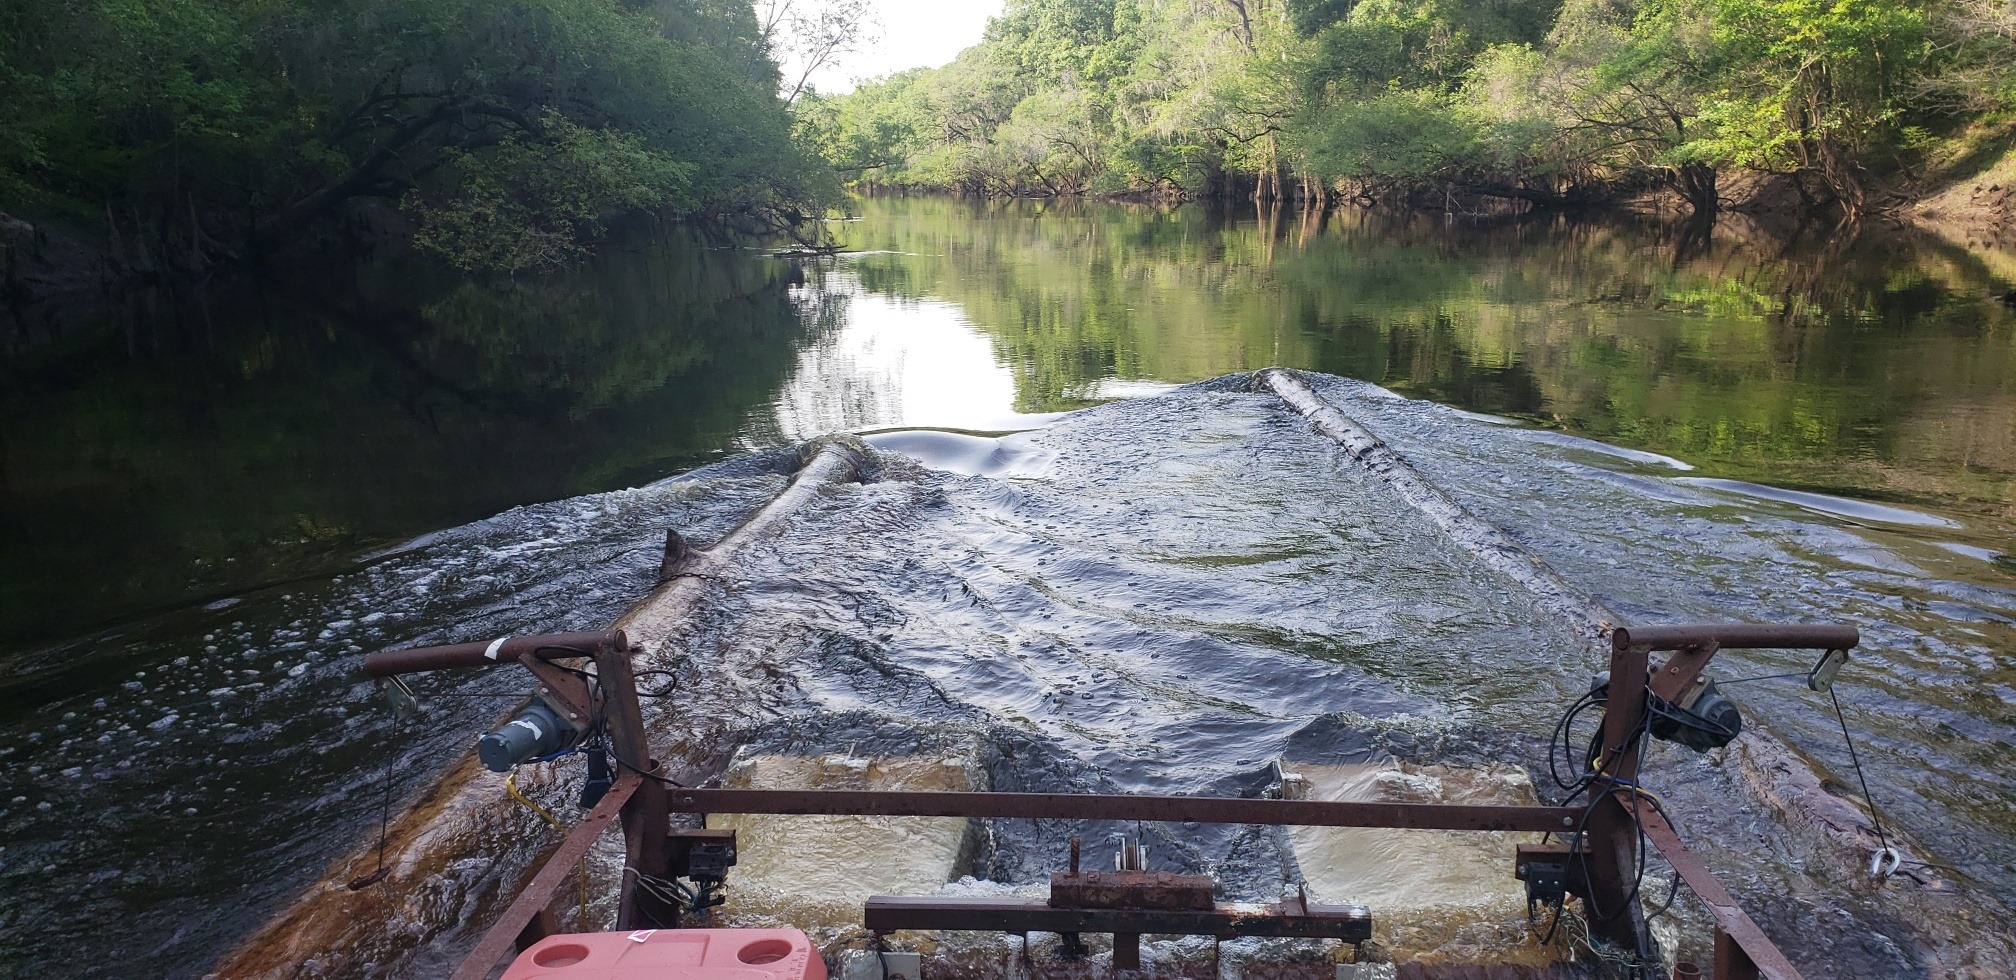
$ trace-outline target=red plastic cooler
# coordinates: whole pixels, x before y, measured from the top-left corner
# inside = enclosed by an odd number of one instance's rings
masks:
[[[792,929],[678,929],[549,936],[524,951],[503,974],[503,980],[715,980],[827,980],[824,962],[803,931]]]

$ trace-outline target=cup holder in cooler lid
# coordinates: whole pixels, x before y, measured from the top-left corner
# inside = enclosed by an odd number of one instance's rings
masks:
[[[804,933],[794,929],[684,929],[680,930],[647,930],[550,936],[524,951],[503,974],[503,980],[698,980],[827,980],[825,964]]]

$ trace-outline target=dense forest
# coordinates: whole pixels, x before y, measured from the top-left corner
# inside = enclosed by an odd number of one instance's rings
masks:
[[[0,8],[0,276],[10,297],[243,268],[327,246],[398,241],[464,271],[512,273],[555,266],[585,254],[616,223],[642,214],[724,231],[818,235],[817,219],[842,203],[842,186],[940,189],[987,195],[1243,196],[1471,209],[1491,200],[1557,207],[1663,194],[1701,213],[1764,189],[1792,205],[1863,213],[1902,200],[1942,161],[2004,153],[2016,129],[2016,0],[1015,0],[953,64],[870,81],[847,95],[818,94],[807,68],[861,43],[867,0],[52,0]]]
[[[1999,152],[2016,102],[2016,4],[2008,0],[1012,0],[981,43],[944,68],[903,73],[802,107],[802,130],[849,180],[865,186],[950,189],[991,195],[1213,195],[1412,202],[1444,207],[1450,194],[1558,206],[1663,193],[1701,213],[1729,198],[1728,178],[1769,187],[1793,206],[1833,207],[1854,215],[1893,204],[1926,169],[1968,151]]]
[[[50,225],[101,246],[100,275],[158,275],[243,263],[324,236],[354,241],[395,233],[459,268],[508,271],[548,266],[582,253],[614,215],[647,213],[743,229],[776,230],[819,217],[839,195],[831,169],[795,141],[773,54],[775,19],[764,20],[746,0],[43,0],[0,7],[0,205],[9,238],[46,235]]]

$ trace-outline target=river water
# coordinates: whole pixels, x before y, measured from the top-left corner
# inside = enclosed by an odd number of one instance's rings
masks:
[[[433,728],[395,729],[351,673],[358,653],[377,646],[603,625],[648,588],[663,527],[715,537],[782,484],[775,447],[832,431],[872,432],[891,470],[759,559],[707,643],[725,645],[748,623],[795,657],[790,689],[761,702],[812,750],[883,729],[981,731],[1025,760],[996,779],[1218,792],[1250,782],[1269,759],[1312,745],[1479,742],[1521,762],[1592,668],[1573,638],[1264,398],[1192,382],[1279,363],[1324,373],[1323,391],[1463,503],[1634,622],[1716,619],[1841,620],[1862,626],[1866,643],[1843,691],[1878,803],[1996,905],[2016,900],[2016,544],[2016,314],[1986,298],[2009,283],[1987,260],[1908,233],[1764,228],[1731,218],[1708,235],[1628,221],[1467,224],[1411,217],[872,199],[836,230],[853,254],[807,264],[681,241],[625,250],[568,275],[483,287],[375,265],[313,286],[136,303],[79,324],[20,324],[5,350],[0,431],[0,635],[9,676],[0,681],[0,973],[51,962],[147,963],[149,973],[194,976],[373,827],[388,761],[402,793],[420,785],[500,708],[495,698],[440,697]],[[1911,975],[1910,923],[1759,832],[1713,852],[1798,958],[1832,957],[1860,976]],[[1747,711],[1838,775],[1852,772],[1831,715],[1793,684],[1740,688]],[[1799,657],[1727,656],[1731,675],[1799,670]],[[1037,875],[1048,858],[1008,850],[992,863],[1001,876]],[[467,678],[437,695],[515,690],[511,678]],[[1176,840],[1171,852],[1214,861],[1210,840]]]

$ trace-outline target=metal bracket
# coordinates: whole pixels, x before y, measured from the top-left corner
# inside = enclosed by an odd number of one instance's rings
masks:
[[[1849,652],[1845,649],[1834,649],[1826,652],[1808,675],[1808,688],[1817,693],[1830,693],[1836,676],[1849,660]]]
[[[586,728],[595,716],[595,702],[587,683],[581,676],[533,656],[524,656],[518,662],[532,673],[541,686],[537,695],[579,728]]]
[[[691,829],[670,831],[667,840],[668,866],[672,876],[700,880],[722,881],[738,859],[737,831],[731,829]]]
[[[1568,843],[1518,844],[1515,854],[1515,878],[1525,882],[1529,906],[1558,904],[1569,894],[1586,894],[1580,871],[1580,861],[1576,859],[1576,848]]]

